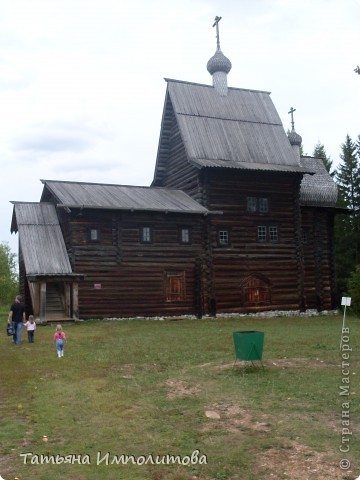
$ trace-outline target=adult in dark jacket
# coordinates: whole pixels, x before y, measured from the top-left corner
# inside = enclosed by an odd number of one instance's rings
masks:
[[[15,297],[15,302],[11,306],[8,318],[8,325],[12,322],[14,330],[13,340],[15,344],[21,344],[21,337],[23,322],[26,321],[25,305],[22,303],[22,299],[19,295]]]

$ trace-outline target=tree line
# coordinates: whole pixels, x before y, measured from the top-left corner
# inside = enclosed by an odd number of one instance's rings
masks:
[[[355,142],[347,135],[345,140],[341,147],[340,162],[337,168],[333,171],[331,159],[327,156],[324,145],[319,143],[315,146],[312,156],[322,159],[326,168],[338,186],[338,206],[348,213],[336,215],[335,224],[335,255],[337,278],[338,296],[340,301],[341,296],[347,295],[351,296],[354,309],[360,313],[360,134]],[[7,243],[1,242],[0,247],[0,307],[9,304],[18,292],[18,279],[16,261],[16,255],[11,250]]]
[[[3,241],[0,245],[0,307],[6,306],[8,307],[13,301],[16,295],[19,294],[18,289],[18,279],[16,258],[16,254],[12,252],[8,244]]]
[[[360,134],[355,142],[348,134],[344,142],[341,146],[340,163],[336,169],[332,171],[332,162],[326,154],[324,145],[319,144],[314,148],[313,156],[322,159],[327,170],[334,179],[338,188],[338,199],[337,206],[347,210],[347,214],[340,214],[336,215],[335,224],[335,254],[337,281],[338,295],[340,301],[341,296],[351,296],[352,300],[353,310],[360,313]]]

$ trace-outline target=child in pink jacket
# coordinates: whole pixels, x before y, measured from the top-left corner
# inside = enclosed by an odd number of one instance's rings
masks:
[[[54,340],[56,347],[58,357],[60,358],[64,356],[64,346],[66,339],[65,333],[62,329],[62,327],[59,323],[56,328],[56,330],[54,334]]]

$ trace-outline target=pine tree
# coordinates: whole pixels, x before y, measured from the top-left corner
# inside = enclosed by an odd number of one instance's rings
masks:
[[[335,174],[339,192],[339,197],[338,206],[349,209],[350,213],[346,215],[338,215],[336,219],[335,228],[336,256],[338,283],[341,293],[345,292],[347,288],[348,280],[351,274],[356,268],[360,261],[360,167],[359,163],[360,155],[360,138],[358,145],[353,142],[348,134],[342,147],[341,162],[338,169]]]
[[[357,144],[352,141],[349,135],[347,134],[345,142],[341,147],[343,152],[340,156],[342,162],[339,166],[339,168],[336,172],[336,179],[339,189],[340,198],[342,201],[344,206],[354,211],[355,216],[359,214],[360,206],[360,166],[359,162],[360,156],[360,135]]]
[[[333,162],[331,161],[330,157],[327,156],[324,145],[319,142],[315,147],[312,155],[313,157],[322,159],[326,169],[330,174],[331,176],[335,176],[335,172],[331,172]]]

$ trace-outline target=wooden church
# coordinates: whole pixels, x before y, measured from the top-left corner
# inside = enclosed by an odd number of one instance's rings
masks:
[[[300,156],[301,137],[293,130],[287,135],[268,92],[228,87],[227,77],[232,65],[220,49],[217,17],[217,50],[206,66],[214,81],[209,85],[166,79],[167,86],[153,183],[149,187],[42,180],[43,192],[39,203],[14,202],[11,232],[19,232],[19,257],[21,289],[30,311],[42,321],[116,317],[190,315],[214,315],[227,312],[253,312],[269,310],[335,309],[334,234],[337,190],[321,159]]]

